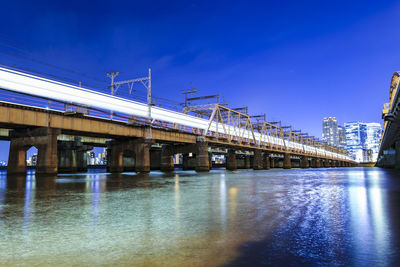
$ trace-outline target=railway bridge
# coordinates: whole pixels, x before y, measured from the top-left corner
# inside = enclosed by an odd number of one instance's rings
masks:
[[[10,141],[10,147],[7,174],[20,174],[26,172],[26,151],[34,145],[38,150],[38,154],[36,171],[41,174],[53,174],[70,171],[85,171],[85,153],[94,146],[107,146],[108,168],[110,172],[121,172],[128,170],[139,172],[149,172],[152,168],[171,172],[174,168],[174,155],[182,154],[182,168],[208,172],[213,165],[211,161],[213,153],[226,155],[226,169],[233,170],[240,168],[267,169],[277,167],[289,168],[296,167],[308,168],[354,166],[354,162],[350,159],[345,151],[332,147],[292,130],[286,131],[278,125],[264,121],[254,121],[250,115],[217,103],[193,107],[184,113],[166,109],[153,105],[150,97],[147,104],[95,91],[26,73],[5,68],[0,68],[0,88],[14,94],[8,101],[0,101],[0,138]],[[150,73],[148,78],[140,80],[151,87],[151,78]],[[47,107],[40,107],[39,102],[48,102]],[[25,96],[25,102],[18,101]]]

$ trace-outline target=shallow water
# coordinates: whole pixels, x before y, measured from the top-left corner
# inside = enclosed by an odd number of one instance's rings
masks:
[[[127,172],[121,175],[106,174],[98,170],[86,174],[60,175],[56,178],[35,178],[34,173],[30,173],[25,177],[7,177],[4,171],[0,173],[0,264],[29,266],[34,265],[157,265],[168,266],[307,265],[383,266],[396,264],[400,259],[400,172],[375,168],[334,168],[330,169],[297,169],[287,170],[275,169],[263,171],[241,170],[235,173],[223,170],[215,170],[201,175],[191,171],[178,171],[167,175],[157,171],[145,176]]]

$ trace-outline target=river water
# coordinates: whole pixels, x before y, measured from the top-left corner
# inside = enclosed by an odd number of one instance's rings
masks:
[[[156,172],[146,175],[131,173],[113,175],[96,170],[86,174],[60,175],[56,178],[35,177],[33,171],[25,177],[7,177],[4,171],[0,173],[0,265],[41,266],[101,265],[142,266],[209,266],[301,265],[394,266],[400,261],[400,172],[375,168],[332,168],[328,169],[275,169],[262,171],[242,170],[233,173],[222,169],[200,174],[190,171],[177,171],[171,174]]]

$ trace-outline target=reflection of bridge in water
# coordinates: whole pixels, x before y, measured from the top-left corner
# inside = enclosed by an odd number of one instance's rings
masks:
[[[185,109],[186,114],[157,107],[151,103],[150,93],[146,104],[110,95],[0,67],[0,88],[14,93],[10,102],[0,102],[0,125],[2,138],[11,141],[8,165],[8,173],[26,173],[26,151],[34,145],[38,150],[37,172],[47,174],[69,171],[86,171],[86,152],[94,146],[107,146],[108,166],[110,172],[121,172],[125,170],[133,170],[139,172],[148,172],[151,168],[166,171],[174,170],[174,154],[182,154],[182,164],[184,169],[195,169],[199,171],[208,171],[212,166],[211,157],[213,152],[226,155],[226,169],[234,170],[239,167],[259,169],[268,169],[272,167],[290,168],[296,166],[305,168],[312,167],[327,167],[350,166],[354,164],[345,151],[332,147],[291,129],[285,131],[285,127],[274,124],[224,106],[219,103],[195,106]],[[150,76],[139,80],[151,89],[151,80]],[[44,101],[48,103],[46,108],[40,107],[39,103]],[[121,86],[121,82],[112,86]]]

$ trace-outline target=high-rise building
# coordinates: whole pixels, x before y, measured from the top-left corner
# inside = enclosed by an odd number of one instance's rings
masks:
[[[346,135],[345,128],[342,126],[338,126],[338,147],[341,149],[346,150],[347,146],[346,145]]]
[[[90,165],[95,165],[95,153],[92,151],[87,151],[87,164]]]
[[[380,139],[382,132],[382,128],[380,124],[376,123],[350,122],[352,123],[345,123],[346,139],[347,150],[351,158],[358,162],[363,162],[376,161],[377,157],[379,151]]]
[[[366,142],[365,149],[370,150],[372,150],[372,161],[376,161],[378,156],[380,144],[380,142],[382,134],[382,126],[378,123],[367,123],[367,127]]]
[[[338,127],[338,123],[335,117],[329,117],[323,119],[323,141],[329,145],[338,147],[339,145]]]

